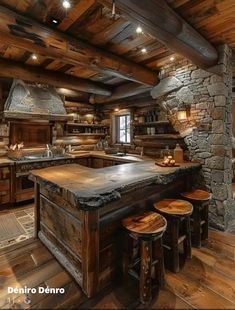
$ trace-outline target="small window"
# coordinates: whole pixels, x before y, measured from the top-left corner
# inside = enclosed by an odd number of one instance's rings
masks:
[[[130,143],[130,114],[126,114],[124,115],[120,115],[116,116],[116,134],[117,132],[116,138],[116,142],[119,143]]]

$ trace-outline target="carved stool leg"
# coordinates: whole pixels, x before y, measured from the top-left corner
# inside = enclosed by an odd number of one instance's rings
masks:
[[[151,301],[151,275],[152,255],[152,241],[150,240],[145,240],[141,239],[140,242],[140,254],[141,256],[140,273],[139,291],[140,299],[141,303],[147,303]]]
[[[200,207],[199,205],[195,205],[194,211],[193,214],[193,242],[194,246],[200,248],[201,246],[201,212]]]
[[[203,226],[202,231],[202,235],[201,239],[203,240],[207,240],[208,238],[208,214],[209,204],[208,204],[204,205],[204,207],[203,212],[205,224]]]
[[[134,240],[131,236],[127,234],[125,237],[124,242],[123,260],[123,276],[126,284],[129,278],[128,276],[129,266],[131,263],[133,255],[133,252]]]
[[[155,267],[155,277],[159,288],[164,286],[165,280],[165,274],[164,261],[164,257],[162,241],[162,237],[161,237],[154,241],[153,256],[153,260],[158,260],[158,262]]]
[[[191,237],[190,222],[190,218],[191,217],[187,216],[184,221],[185,229],[185,233],[186,237],[184,241],[183,242],[184,250],[184,254],[185,258],[192,258],[191,241]]]
[[[179,273],[179,248],[178,244],[179,234],[179,219],[175,218],[172,218],[171,221],[171,246],[172,258],[172,262],[173,272],[177,273],[178,271]]]

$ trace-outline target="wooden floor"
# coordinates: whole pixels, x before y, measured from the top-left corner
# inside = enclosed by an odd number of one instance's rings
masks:
[[[134,284],[128,286],[120,284],[112,288],[107,289],[94,299],[88,300],[84,295],[79,287],[52,256],[40,241],[36,240],[4,255],[0,255],[0,309],[11,309],[15,308],[26,309],[50,309],[54,308],[61,309],[122,309],[147,308],[138,303],[137,294],[137,289]],[[211,231],[209,240],[206,246],[200,249],[193,249],[193,258],[187,262],[187,263],[179,274],[166,273],[166,288],[160,291],[159,296],[154,298],[148,309],[189,309],[193,308],[204,309],[235,309],[235,235],[231,235],[219,232]],[[7,294],[7,286],[17,287],[21,287],[25,286],[30,287],[46,286],[53,287],[64,287],[66,292],[64,295],[60,295],[32,294],[27,296],[20,294]],[[30,304],[27,304],[27,297],[29,298]]]

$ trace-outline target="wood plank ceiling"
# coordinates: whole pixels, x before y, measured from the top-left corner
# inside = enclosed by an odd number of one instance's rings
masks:
[[[117,15],[114,21],[111,17],[111,9],[103,6],[95,0],[71,0],[72,7],[67,11],[62,7],[60,0],[0,0],[0,5],[15,11],[47,25],[51,28],[57,29],[76,38],[87,42],[149,68],[156,73],[165,63],[169,63],[172,56],[176,58],[182,58],[169,50],[155,38],[146,33],[136,34],[136,27],[138,26]],[[167,0],[170,6],[209,41],[215,45],[222,43],[228,43],[235,51],[235,25],[234,21],[235,11],[235,0]],[[60,59],[53,59],[44,54],[37,55],[37,60],[32,60],[32,52],[0,42],[0,57],[18,61],[35,66],[39,66],[45,69],[61,72],[75,76],[101,82],[113,86],[117,86],[127,82],[121,78],[104,74],[92,69],[66,63]],[[57,20],[59,24],[54,24],[52,20]],[[147,53],[143,53],[142,48],[146,48]]]

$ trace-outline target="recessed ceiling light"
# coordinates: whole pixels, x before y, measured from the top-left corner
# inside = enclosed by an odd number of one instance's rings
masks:
[[[174,61],[175,59],[175,57],[173,55],[171,58],[170,56],[170,61]]]
[[[37,60],[38,59],[37,55],[34,54],[33,53],[31,57],[33,60]]]
[[[57,24],[58,24],[58,20],[54,19],[52,19],[52,23]]]
[[[68,0],[64,0],[62,4],[63,4],[63,6],[65,9],[69,9],[71,6],[70,2]]]
[[[143,54],[147,53],[147,49],[146,48],[142,48],[141,51]]]
[[[136,33],[140,34],[141,33],[144,31],[142,29],[139,25],[136,29]]]

